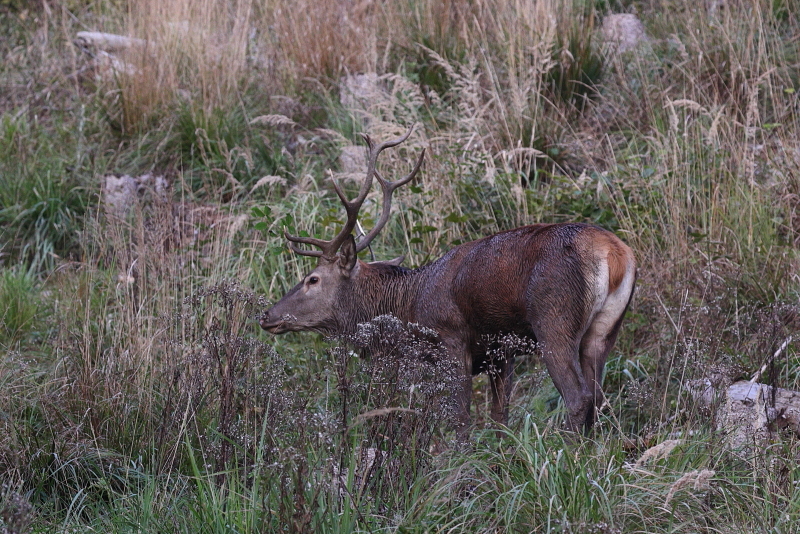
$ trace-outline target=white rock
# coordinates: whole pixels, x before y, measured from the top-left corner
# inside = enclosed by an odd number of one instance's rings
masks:
[[[606,16],[603,21],[601,32],[602,36],[607,48],[610,53],[622,53],[634,49],[650,40],[641,21],[634,14],[612,14]]]
[[[341,172],[345,174],[355,174],[364,173],[367,167],[365,148],[362,146],[351,145],[343,147],[341,150],[340,163]]]
[[[139,203],[146,193],[152,192],[157,200],[164,201],[169,200],[169,184],[163,176],[148,173],[137,177],[108,175],[104,177],[103,188],[103,197],[106,213],[113,217],[125,218],[133,206]]]
[[[138,200],[136,181],[130,176],[126,175],[120,176],[109,175],[104,178],[103,193],[103,198],[106,211],[110,216],[121,218],[125,217],[130,209]]]
[[[381,97],[383,92],[380,87],[379,82],[379,76],[375,73],[365,73],[344,76],[340,82],[340,102],[342,106],[349,110],[367,110],[371,104]]]

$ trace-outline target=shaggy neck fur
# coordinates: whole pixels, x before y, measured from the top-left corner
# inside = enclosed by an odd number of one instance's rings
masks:
[[[414,321],[415,311],[415,304],[418,300],[418,294],[421,283],[425,277],[426,267],[411,269],[385,264],[369,264],[361,262],[357,267],[358,271],[340,291],[337,300],[335,317],[337,317],[336,334],[343,334],[355,332],[357,324],[369,321],[378,315],[390,314],[403,321]]]

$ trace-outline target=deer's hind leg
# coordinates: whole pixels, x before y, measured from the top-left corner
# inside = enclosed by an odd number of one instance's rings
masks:
[[[604,396],[602,391],[603,371],[609,353],[615,342],[621,321],[621,316],[612,331],[590,328],[582,340],[580,347],[580,362],[587,386],[591,394],[591,406],[587,411],[584,423],[587,429],[591,428],[595,421],[597,413],[604,403]]]
[[[592,426],[605,399],[602,390],[602,386],[604,367],[608,356],[617,338],[632,292],[632,287],[631,292],[624,300],[609,298],[601,309],[593,319],[582,339],[580,345],[580,364],[589,389],[592,395],[592,406],[586,415],[585,425],[587,429]]]
[[[529,301],[528,313],[528,320],[547,370],[567,409],[566,429],[578,433],[586,422],[587,414],[593,403],[593,396],[586,381],[579,354],[581,341],[591,318],[591,311],[585,302],[582,280],[575,281],[556,270],[551,270],[547,275],[546,283],[533,283]],[[575,291],[562,292],[553,288],[567,288],[575,286]]]
[[[552,336],[537,336],[541,341],[542,356],[552,381],[564,400],[567,410],[566,429],[577,433],[585,423],[588,413],[591,408],[593,400],[592,394],[584,377],[579,361],[579,340],[573,339],[559,339]]]

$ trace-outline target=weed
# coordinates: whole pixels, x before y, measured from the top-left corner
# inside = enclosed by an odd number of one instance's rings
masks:
[[[265,305],[264,301],[230,283],[223,282],[215,286],[200,290],[186,301],[186,312],[176,316],[175,330],[182,337],[171,341],[172,357],[178,364],[172,381],[174,389],[168,393],[169,405],[165,406],[164,415],[174,415],[176,410],[185,410],[181,419],[166,417],[161,421],[159,433],[163,436],[177,432],[178,439],[187,425],[213,426],[214,430],[203,434],[200,449],[203,453],[203,465],[212,465],[223,481],[235,452],[240,462],[251,462],[256,453],[253,438],[262,427],[277,431],[280,415],[288,412],[283,393],[282,363],[268,347],[242,334],[254,320],[256,315]],[[203,416],[203,421],[196,421],[197,416]],[[209,414],[214,418],[210,421],[205,419]]]
[[[0,497],[0,518],[2,521],[3,532],[9,534],[25,534],[30,531],[30,527],[33,520],[34,509],[30,502],[23,496],[13,491],[8,491],[4,489],[3,493]]]
[[[453,393],[459,382],[458,369],[446,356],[435,332],[413,324],[405,325],[392,316],[380,316],[367,323],[359,325],[356,333],[345,339],[356,347],[366,349],[365,358],[356,362],[357,373],[347,372],[352,366],[353,352],[346,346],[333,349],[338,377],[338,388],[341,399],[341,416],[343,428],[359,425],[364,427],[360,450],[373,451],[368,473],[363,474],[365,490],[377,491],[389,498],[410,485],[429,467],[430,457],[428,453],[441,429],[453,425],[456,411],[452,403]],[[355,407],[361,413],[353,413]]]
[[[38,269],[53,265],[53,255],[65,256],[77,255],[77,234],[89,203],[89,197],[79,177],[67,171],[64,158],[56,154],[58,149],[51,136],[42,125],[32,124],[23,116],[13,121],[6,117],[0,124],[0,134],[5,139],[0,153],[0,203],[0,237],[4,244],[4,263],[11,259],[20,259]],[[66,131],[60,128],[57,135],[66,141]]]

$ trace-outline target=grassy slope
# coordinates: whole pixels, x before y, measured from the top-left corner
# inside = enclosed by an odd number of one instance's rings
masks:
[[[403,0],[387,4],[301,1],[291,10],[272,0],[174,2],[140,1],[126,11],[114,1],[64,1],[31,5],[0,1],[0,254],[0,530],[121,532],[412,531],[497,532],[793,532],[800,517],[796,437],[778,432],[769,444],[736,453],[728,451],[709,414],[694,405],[683,388],[689,378],[751,376],[800,324],[797,245],[800,241],[800,154],[798,114],[800,13],[791,1],[765,0],[713,11],[686,0],[614,3]],[[380,259],[407,254],[407,264],[421,265],[456,243],[529,222],[579,220],[611,227],[633,247],[641,263],[637,294],[605,376],[609,405],[592,438],[569,445],[559,430],[559,398],[533,355],[521,361],[507,437],[480,432],[469,451],[451,447],[444,390],[451,371],[424,364],[394,366],[424,345],[424,334],[384,319],[368,327],[378,349],[369,361],[354,358],[347,340],[330,344],[309,334],[270,339],[252,321],[266,301],[278,299],[311,265],[284,248],[281,229],[329,236],[343,217],[324,173],[361,131],[382,139],[420,123],[404,149],[383,155],[385,168],[401,174],[424,145],[430,149],[417,185],[397,193],[394,216],[374,248]],[[83,29],[130,33],[160,45],[127,52],[131,75],[99,76],[70,39]],[[606,9],[637,9],[652,40],[623,56],[602,56],[595,28]],[[165,195],[148,186],[122,220],[107,213],[101,200],[104,174],[164,174],[171,186]],[[768,366],[771,383],[800,390],[797,351],[793,345]],[[381,75],[380,89],[347,105],[341,76],[369,70]],[[486,420],[485,381],[477,380],[476,419]],[[648,446],[673,444],[662,458],[637,462]],[[363,213],[365,226],[376,220],[379,197]]]

